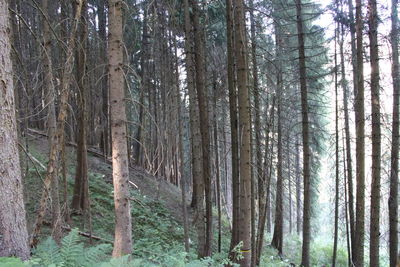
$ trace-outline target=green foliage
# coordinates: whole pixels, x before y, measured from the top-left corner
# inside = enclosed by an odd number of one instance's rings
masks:
[[[73,229],[68,235],[63,238],[60,248],[50,237],[43,242],[42,241],[34,252],[33,260],[29,261],[32,267],[40,266],[63,267],[87,267],[96,266],[103,260],[107,258],[103,255],[108,255],[112,246],[108,245],[102,244],[88,248],[85,248],[79,237],[77,229]]]

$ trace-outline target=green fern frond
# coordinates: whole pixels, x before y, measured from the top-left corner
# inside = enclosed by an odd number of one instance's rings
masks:
[[[50,237],[44,241],[40,243],[34,252],[34,258],[37,258],[41,260],[41,264],[45,265],[46,266],[53,264],[57,265],[57,266],[61,264],[63,260],[62,259],[60,253],[60,249],[54,240]]]
[[[66,267],[77,267],[82,265],[76,260],[82,255],[83,251],[83,246],[84,245],[79,242],[80,240],[79,236],[78,231],[77,229],[72,229],[72,231],[66,236],[62,239],[60,251],[61,257]]]

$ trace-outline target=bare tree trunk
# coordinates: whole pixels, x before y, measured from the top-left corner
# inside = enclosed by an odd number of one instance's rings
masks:
[[[11,58],[11,52],[10,33],[8,15],[8,5],[6,0],[0,0],[0,40],[1,38],[0,47],[0,109],[0,171],[1,175],[0,186],[0,257],[15,256],[27,261],[30,256],[28,244],[28,235],[26,223],[24,202],[23,197],[23,184],[21,175],[19,154],[17,146],[17,129],[14,96],[13,74]]]
[[[185,48],[186,58],[185,58],[187,77],[187,84],[189,95],[189,105],[190,127],[192,151],[192,166],[193,188],[194,199],[196,211],[194,222],[196,226],[198,242],[198,256],[201,258],[203,249],[205,245],[205,232],[206,230],[204,222],[205,211],[204,210],[204,184],[201,177],[203,177],[202,158],[201,136],[200,131],[199,116],[194,78],[193,46],[192,25],[189,10],[189,4],[188,0],[184,0],[185,18]]]
[[[51,58],[52,54],[52,45],[50,27],[50,19],[48,13],[48,0],[42,0],[42,9],[44,17],[43,20],[43,64],[44,78],[43,82],[46,89],[46,102],[48,106],[47,113],[47,122],[49,142],[49,146],[51,148],[52,142],[56,141],[55,136],[57,124],[56,120],[55,101],[55,89],[54,84],[52,62]],[[59,184],[58,175],[54,175],[51,187],[51,191],[52,201],[51,205],[52,213],[52,236],[56,242],[60,243],[62,232],[61,226],[62,222],[62,219],[60,207],[59,194]]]
[[[389,240],[390,262],[390,267],[395,267],[398,262],[398,176],[399,144],[399,109],[400,87],[399,55],[398,48],[398,13],[397,8],[398,0],[392,0],[391,18],[392,22],[391,40],[392,54],[392,69],[393,91],[393,108],[392,131],[391,167],[390,178],[390,188],[388,204],[389,206]]]
[[[300,235],[301,229],[301,182],[300,163],[300,152],[299,147],[300,149],[300,143],[298,137],[296,137],[296,231],[298,235]]]
[[[355,233],[355,243],[353,251],[354,255],[353,260],[356,267],[364,267],[364,250],[365,216],[365,136],[364,93],[363,55],[363,46],[362,39],[363,31],[362,4],[362,0],[356,0],[356,24],[357,46],[357,90],[355,93],[355,110],[356,132],[356,178],[357,182],[356,195],[356,210]]]
[[[36,247],[43,222],[52,181],[56,178],[58,166],[58,155],[61,149],[61,142],[64,138],[64,129],[65,123],[68,113],[68,101],[70,93],[69,87],[72,76],[73,62],[73,56],[75,48],[75,38],[82,7],[82,0],[76,1],[76,8],[74,18],[74,24],[71,29],[71,33],[68,42],[66,56],[66,61],[64,67],[63,75],[61,81],[61,85],[60,108],[57,120],[57,128],[54,138],[54,142],[51,142],[49,157],[49,161],[47,167],[47,173],[44,182],[44,186],[41,197],[39,208],[32,232],[30,243],[32,247]]]
[[[301,265],[305,267],[310,267],[310,256],[311,222],[311,191],[310,160],[311,154],[309,140],[309,126],[308,109],[307,82],[305,50],[303,26],[302,13],[302,0],[296,0],[297,25],[299,52],[299,64],[300,82],[301,96],[302,118],[303,151],[303,165],[304,193],[303,216],[303,235],[302,258]]]
[[[243,259],[241,259],[240,264],[243,267],[250,266],[251,262],[251,177],[251,165],[250,167],[251,155],[250,150],[251,142],[250,127],[251,129],[249,95],[247,86],[248,84],[248,66],[246,56],[247,52],[245,20],[244,5],[243,0],[235,0],[234,10],[235,14],[235,53],[237,65],[238,102],[239,114],[239,129],[241,138],[239,171],[240,175],[240,212],[238,240],[243,242],[243,245],[241,249],[243,253]]]
[[[79,44],[76,55],[76,60],[77,64],[76,69],[76,77],[79,91],[78,94],[79,111],[78,132],[77,163],[73,196],[71,208],[76,211],[86,213],[88,208],[89,199],[88,180],[88,171],[87,148],[87,106],[86,101],[87,97],[86,66],[86,56],[85,54],[87,46],[87,23],[86,21],[87,17],[86,13],[87,7],[87,2],[83,0],[81,21],[79,31]]]
[[[239,167],[238,127],[237,102],[237,94],[235,78],[234,47],[233,5],[232,0],[226,0],[227,41],[227,72],[228,80],[229,102],[230,125],[231,135],[231,140],[232,172],[231,176],[232,182],[232,234],[230,246],[230,251],[239,243],[238,236],[238,230],[239,210],[240,206],[239,197],[240,192]]]
[[[334,67],[335,97],[335,204],[334,227],[334,239],[333,250],[332,263],[332,267],[336,266],[337,257],[338,235],[339,208],[339,132],[338,125],[339,121],[338,112],[338,81],[337,66],[338,68],[337,61],[337,34],[338,30],[335,29],[334,61],[335,65]]]
[[[380,193],[381,184],[380,180],[381,160],[381,144],[380,111],[379,63],[378,40],[378,31],[377,33],[378,22],[377,5],[376,0],[368,0],[369,12],[369,30],[371,74],[371,97],[372,131],[372,166],[371,199],[370,239],[370,266],[374,266],[379,267],[379,260],[380,218]]]
[[[126,254],[130,254],[132,250],[132,233],[130,200],[129,187],[129,173],[127,149],[126,120],[125,101],[125,92],[123,66],[123,31],[122,12],[123,0],[109,0],[109,40],[108,49],[109,63],[110,99],[111,107],[110,112],[111,116],[112,158],[115,211],[115,232],[114,247],[112,257],[119,257]]]

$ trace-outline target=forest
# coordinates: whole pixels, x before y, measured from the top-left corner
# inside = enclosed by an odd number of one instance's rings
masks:
[[[81,0],[0,0],[0,267],[205,266],[399,267],[399,111],[400,89],[398,0]]]

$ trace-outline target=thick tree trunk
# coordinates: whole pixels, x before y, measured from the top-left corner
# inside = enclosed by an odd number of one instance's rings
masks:
[[[109,37],[108,52],[109,60],[110,102],[112,150],[113,181],[114,187],[115,221],[115,232],[114,247],[112,257],[119,257],[126,254],[130,254],[132,250],[132,231],[129,187],[129,172],[127,148],[126,119],[125,102],[125,86],[123,68],[123,35],[122,12],[123,0],[109,0]]]
[[[400,81],[399,61],[398,42],[398,15],[397,6],[398,0],[392,0],[391,20],[392,20],[391,42],[392,52],[392,69],[393,91],[393,108],[392,131],[391,167],[390,178],[390,188],[388,204],[389,206],[389,240],[390,262],[390,267],[395,267],[398,262],[398,192],[398,176],[399,144],[399,115]]]
[[[15,256],[25,260],[30,257],[30,253],[28,245],[28,237],[23,196],[23,184],[21,175],[19,154],[17,146],[17,128],[15,112],[13,77],[13,73],[11,59],[10,31],[8,17],[8,5],[6,0],[0,0],[0,40],[0,79],[0,151],[0,232],[0,257]]]
[[[302,121],[303,149],[303,175],[304,193],[303,216],[303,235],[302,258],[301,265],[304,267],[310,267],[310,256],[311,222],[311,190],[310,159],[311,155],[309,139],[309,129],[307,85],[305,49],[302,14],[302,0],[296,0],[297,26],[298,35],[299,67],[300,79],[301,99]]]
[[[357,64],[357,90],[355,93],[355,110],[356,132],[356,179],[357,183],[356,194],[356,210],[355,233],[355,242],[353,252],[353,260],[356,267],[364,267],[364,250],[365,216],[365,133],[364,92],[363,56],[363,42],[362,44],[363,33],[362,0],[356,0],[356,28],[357,42],[356,46],[357,58],[356,62]]]
[[[372,125],[372,163],[371,202],[370,237],[370,266],[379,267],[379,260],[380,218],[380,192],[381,184],[380,180],[381,160],[381,145],[380,112],[380,107],[379,64],[378,41],[378,31],[377,33],[378,22],[377,5],[376,0],[368,0],[369,12],[369,29],[370,51],[371,77],[371,103]]]

